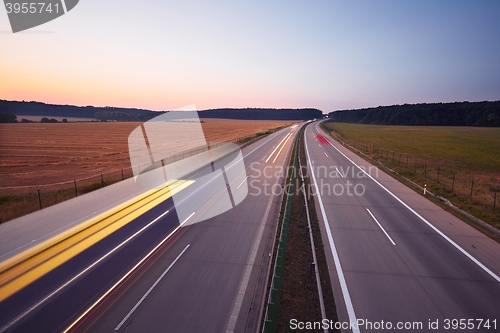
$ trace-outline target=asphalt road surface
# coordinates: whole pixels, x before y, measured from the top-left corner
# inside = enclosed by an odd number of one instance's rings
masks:
[[[315,197],[340,322],[344,325],[343,332],[377,332],[400,328],[415,332],[500,332],[500,245],[362,159],[322,132],[318,123],[313,123],[304,130],[310,169],[314,170],[314,177],[311,181],[320,192]],[[362,325],[347,326],[352,322],[357,322]]]
[[[172,198],[163,202],[0,303],[0,331],[11,332],[231,332],[255,332],[259,323],[271,249],[276,227],[287,165],[295,137],[301,126],[288,127],[242,149],[246,171],[248,188],[247,197],[236,207],[202,222],[178,227],[187,221],[179,221]],[[226,189],[211,185],[209,180],[204,187],[199,183],[182,191],[183,199],[181,204],[193,209],[194,216],[212,208],[212,203],[225,194]],[[69,211],[53,218],[70,220]]]

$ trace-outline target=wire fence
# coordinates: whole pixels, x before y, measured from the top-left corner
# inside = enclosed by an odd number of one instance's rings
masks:
[[[0,223],[34,212],[104,187],[135,176],[132,167],[125,168],[114,168],[113,170],[97,173],[87,177],[59,182],[50,184],[4,187],[0,187]],[[229,142],[241,145],[250,143],[264,135],[269,134],[279,129],[256,134],[250,137],[240,137],[220,143],[213,143],[208,146],[193,148],[151,163],[139,165],[137,170],[139,173],[190,157],[210,149],[214,149]]]
[[[498,207],[500,199],[500,174],[490,173],[476,173],[457,170],[430,159],[418,158],[404,153],[391,150],[369,142],[349,140],[342,138],[337,138],[341,143],[349,145],[364,155],[385,166],[425,188],[437,195],[447,199],[455,205],[473,215],[490,223],[495,227],[500,228],[500,208]]]

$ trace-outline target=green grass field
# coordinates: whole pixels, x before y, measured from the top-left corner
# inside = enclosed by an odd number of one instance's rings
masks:
[[[426,160],[438,162],[462,171],[472,171],[500,173],[500,128],[466,127],[396,126],[370,125],[339,123],[327,123],[327,127],[349,140],[360,141],[377,145],[389,150],[399,152]]]
[[[399,126],[373,125],[342,123],[326,123],[325,126],[332,136],[349,144],[370,157],[384,164],[422,186],[426,183],[430,191],[447,198],[459,207],[495,226],[500,228],[500,192],[497,192],[497,202],[494,210],[494,190],[500,190],[500,128],[470,127]]]

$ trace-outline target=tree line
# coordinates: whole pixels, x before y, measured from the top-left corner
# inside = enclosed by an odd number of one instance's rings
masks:
[[[391,125],[409,125],[432,126],[470,126],[493,127],[500,127],[500,101],[489,102],[488,100],[483,102],[470,102],[436,103],[408,104],[401,105],[381,106],[374,108],[370,108],[351,110],[345,110],[330,112],[329,117],[332,121],[351,123]]]
[[[28,102],[24,101],[12,101],[0,100],[0,121],[4,120],[6,122],[12,120],[12,115],[25,115],[47,117],[72,117],[94,119],[101,121],[137,121],[142,122],[153,118],[167,111],[154,111],[141,109],[110,107],[100,107],[88,106],[82,107],[70,105],[60,105],[48,104],[32,101]],[[198,112],[199,118],[220,118],[235,119],[258,120],[305,120],[324,117],[321,110],[309,108],[297,109],[254,108],[222,108],[216,109],[202,110]],[[9,113],[11,116],[4,116]]]
[[[21,121],[18,120],[16,115],[11,114],[7,113],[0,113],[0,123],[20,123],[18,122],[25,123],[31,123],[35,122],[35,121],[24,118],[21,119]],[[42,123],[56,123],[60,122],[57,119],[44,117],[40,119],[41,124]],[[63,123],[67,123],[69,121],[65,118],[61,120]]]
[[[200,118],[217,118],[234,119],[257,120],[300,120],[319,119],[323,118],[322,111],[313,108],[293,109],[258,108],[241,108],[237,109],[231,108],[223,108],[219,109],[211,109],[198,112]]]

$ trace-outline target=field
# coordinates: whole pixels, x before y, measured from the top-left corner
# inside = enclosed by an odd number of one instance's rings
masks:
[[[349,144],[364,153],[388,166],[421,185],[427,184],[428,188],[435,193],[447,198],[456,205],[474,215],[500,228],[500,175],[500,128],[470,127],[444,127],[367,125],[340,123],[328,123],[327,126],[333,136]],[[497,200],[495,204],[495,191],[497,191]]]
[[[141,123],[117,122],[77,122],[73,123],[56,123],[0,124],[0,221],[2,222],[23,214],[24,202],[29,201],[29,205],[39,210],[38,189],[41,193],[44,207],[60,201],[69,196],[75,196],[75,180],[78,194],[87,192],[97,187],[102,183],[111,183],[131,176],[130,163],[128,151],[128,134]],[[241,138],[248,138],[275,128],[290,125],[294,121],[266,121],[211,119],[203,119],[203,129],[208,142],[232,141]]]

